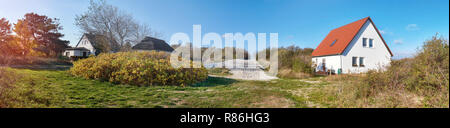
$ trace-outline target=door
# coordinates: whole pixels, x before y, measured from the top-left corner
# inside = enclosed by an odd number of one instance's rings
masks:
[[[322,71],[326,71],[326,59],[324,57],[322,60]]]
[[[87,52],[83,52],[83,57],[87,57]]]

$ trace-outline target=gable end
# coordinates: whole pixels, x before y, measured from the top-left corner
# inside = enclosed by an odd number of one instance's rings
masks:
[[[353,42],[358,34],[359,33],[360,33],[364,25],[370,21],[378,35],[379,36],[386,47],[392,58],[393,55],[390,49],[381,34],[378,30],[370,17],[367,17],[360,20],[351,23],[332,30],[330,32],[317,47],[314,51],[313,50],[312,56],[321,56],[338,55],[342,55],[349,46],[351,42]]]

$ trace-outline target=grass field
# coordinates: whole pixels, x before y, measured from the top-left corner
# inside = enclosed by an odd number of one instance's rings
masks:
[[[111,83],[72,77],[65,71],[40,70],[18,69],[14,69],[20,77],[15,85],[14,94],[17,99],[13,100],[9,107],[76,107],[87,108],[96,107],[138,107],[195,107],[253,107],[294,107],[301,104],[297,104],[292,101],[292,97],[279,86],[266,86],[268,82],[238,81],[229,79],[210,77],[207,81],[189,87],[163,86],[141,87],[125,85],[115,85]],[[271,81],[275,84],[284,82],[284,79],[279,81]]]
[[[89,80],[74,77],[65,71],[49,70],[11,69],[16,72],[17,78],[13,88],[7,94],[10,98],[7,103],[8,107],[51,107],[78,108],[178,108],[245,108],[249,107],[274,108],[293,108],[338,107],[427,107],[423,102],[424,97],[419,97],[406,92],[399,98],[399,95],[386,95],[382,93],[378,96],[366,98],[360,98],[359,94],[352,84],[344,81],[350,81],[351,77],[315,77],[307,79],[281,79],[269,81],[249,81],[237,80],[215,77],[209,77],[206,82],[199,83],[193,86],[184,87],[174,86],[158,86],[142,87],[126,85],[119,85],[93,80]],[[442,107],[448,107],[448,103]],[[332,80],[334,79],[344,79],[342,80]]]

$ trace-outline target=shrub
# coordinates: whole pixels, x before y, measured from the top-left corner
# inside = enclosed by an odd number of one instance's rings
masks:
[[[379,92],[390,90],[397,90],[402,91],[407,90],[426,98],[427,105],[434,107],[440,106],[444,106],[448,107],[449,93],[449,47],[448,40],[434,36],[431,40],[425,41],[423,47],[419,50],[417,55],[413,58],[408,58],[400,60],[395,60],[391,62],[391,66],[385,71],[371,71],[367,73],[367,76],[362,79],[362,83],[368,87],[363,93],[367,96],[371,96],[375,95]]]
[[[362,80],[366,85],[370,85],[369,87],[371,91],[375,91],[385,89],[395,90],[396,89],[404,89],[406,88],[408,84],[414,84],[409,82],[411,78],[410,75],[412,71],[412,59],[408,58],[404,58],[406,59],[398,60],[393,60],[387,70],[374,70],[368,71],[366,75]],[[372,95],[370,94],[374,94],[377,92],[367,92],[367,94]]]
[[[95,57],[91,57],[74,62],[74,66],[69,71],[72,75],[89,79],[96,79],[108,81],[114,83],[126,84],[143,86],[154,85],[178,85],[182,86],[189,85],[205,80],[207,77],[207,70],[204,68],[175,68],[170,65],[169,60],[169,54],[164,52],[157,52],[154,51],[150,52],[123,52],[108,54],[102,54]]]
[[[406,88],[415,90],[416,89],[438,89],[438,90],[448,88],[449,80],[449,52],[448,41],[441,38],[434,37],[430,40],[425,42],[423,46],[418,53],[414,58],[408,58],[400,60],[395,60],[391,62],[391,66],[385,71],[372,71],[367,74],[368,76],[366,80],[369,85],[376,86],[384,86],[388,85],[394,88]]]
[[[230,70],[226,68],[210,68],[212,69],[208,69],[208,74],[220,76],[226,76],[231,75]]]
[[[279,55],[279,65],[278,76],[282,78],[304,78],[311,77],[313,73],[313,69],[311,60],[311,56],[313,49],[309,48],[304,48],[304,49],[294,46],[290,46],[285,48],[280,48],[278,49]]]

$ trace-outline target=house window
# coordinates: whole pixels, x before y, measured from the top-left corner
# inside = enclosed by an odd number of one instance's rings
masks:
[[[357,63],[357,58],[359,57],[352,57],[352,66],[354,67],[358,66]]]
[[[360,57],[359,61],[359,65],[360,67],[364,67],[365,66],[364,63],[364,57]]]
[[[367,47],[367,38],[363,38],[363,47]]]
[[[372,48],[373,46],[373,39],[369,39],[369,47]]]
[[[65,55],[66,56],[68,57],[70,53],[68,52],[66,52]]]

